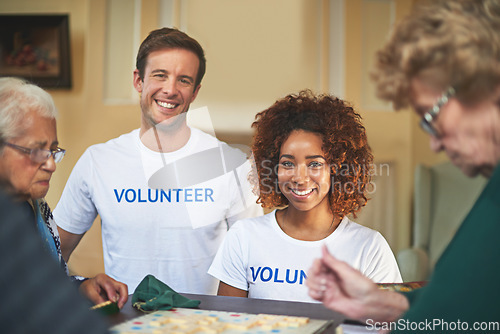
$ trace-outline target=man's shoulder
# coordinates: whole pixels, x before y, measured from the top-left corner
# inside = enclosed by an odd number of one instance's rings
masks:
[[[105,152],[110,151],[114,151],[122,149],[129,149],[134,146],[137,142],[139,137],[139,129],[136,129],[128,133],[123,134],[118,137],[114,138],[102,143],[95,144],[90,146],[87,150],[93,153]]]
[[[223,141],[214,136],[199,129],[195,128],[191,128],[192,134],[191,132],[192,139],[195,143],[197,150],[203,150],[213,148],[218,148],[222,149],[222,153],[226,160],[239,162],[237,163],[237,167],[247,159],[247,153],[244,153],[250,148],[244,145],[229,143]]]
[[[242,145],[235,145],[232,143],[228,143],[222,140],[211,134],[197,128],[192,127],[191,130],[191,136],[198,141],[203,143],[212,144],[227,145],[233,147],[240,146],[244,146]]]
[[[195,140],[198,144],[199,145],[212,145],[220,143],[225,143],[213,135],[202,130],[197,128],[191,127],[191,138],[189,139]]]

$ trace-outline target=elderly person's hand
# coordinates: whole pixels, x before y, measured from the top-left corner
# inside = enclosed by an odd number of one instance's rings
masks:
[[[331,309],[342,313],[352,319],[363,321],[370,319],[378,322],[395,321],[409,306],[407,299],[401,294],[378,289],[377,285],[346,263],[335,258],[329,253],[325,245],[322,251],[322,258],[315,260],[307,275],[306,285],[308,286],[310,296],[315,299],[322,302],[327,307]]]
[[[81,293],[94,303],[97,304],[105,302],[109,300],[113,302],[117,302],[119,308],[121,309],[128,299],[128,289],[126,285],[117,281],[105,274],[98,274],[98,275],[82,282],[79,289]]]

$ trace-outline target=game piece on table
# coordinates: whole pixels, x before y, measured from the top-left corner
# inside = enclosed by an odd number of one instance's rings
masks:
[[[377,284],[379,288],[380,289],[393,291],[400,292],[407,292],[412,291],[416,289],[418,289],[426,285],[428,281],[416,281],[418,282],[414,282],[392,283],[379,283]]]
[[[101,313],[101,314],[108,315],[114,314],[119,312],[119,308],[117,303],[115,302],[107,301],[102,303],[95,305],[90,308],[90,310],[95,310]]]

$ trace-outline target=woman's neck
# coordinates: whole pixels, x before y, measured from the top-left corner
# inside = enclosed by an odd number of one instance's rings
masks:
[[[291,237],[299,240],[312,241],[322,240],[334,232],[340,223],[341,219],[333,214],[330,210],[315,210],[301,211],[296,209],[292,206],[290,206],[285,209],[277,212],[276,218],[282,231]]]

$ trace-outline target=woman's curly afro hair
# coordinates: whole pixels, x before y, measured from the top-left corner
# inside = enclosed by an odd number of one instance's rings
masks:
[[[289,95],[277,101],[269,108],[257,114],[256,119],[252,126],[256,131],[253,141],[252,147],[256,168],[251,178],[259,195],[258,201],[263,207],[270,208],[288,205],[288,201],[278,188],[277,169],[281,146],[292,132],[296,130],[303,130],[319,134],[323,140],[323,151],[331,170],[331,187],[329,195],[329,201],[333,213],[340,217],[359,211],[367,202],[366,189],[371,179],[371,172],[373,157],[367,141],[365,129],[361,122],[361,117],[352,107],[342,100],[326,94],[316,95],[309,90],[304,90],[296,94]]]

